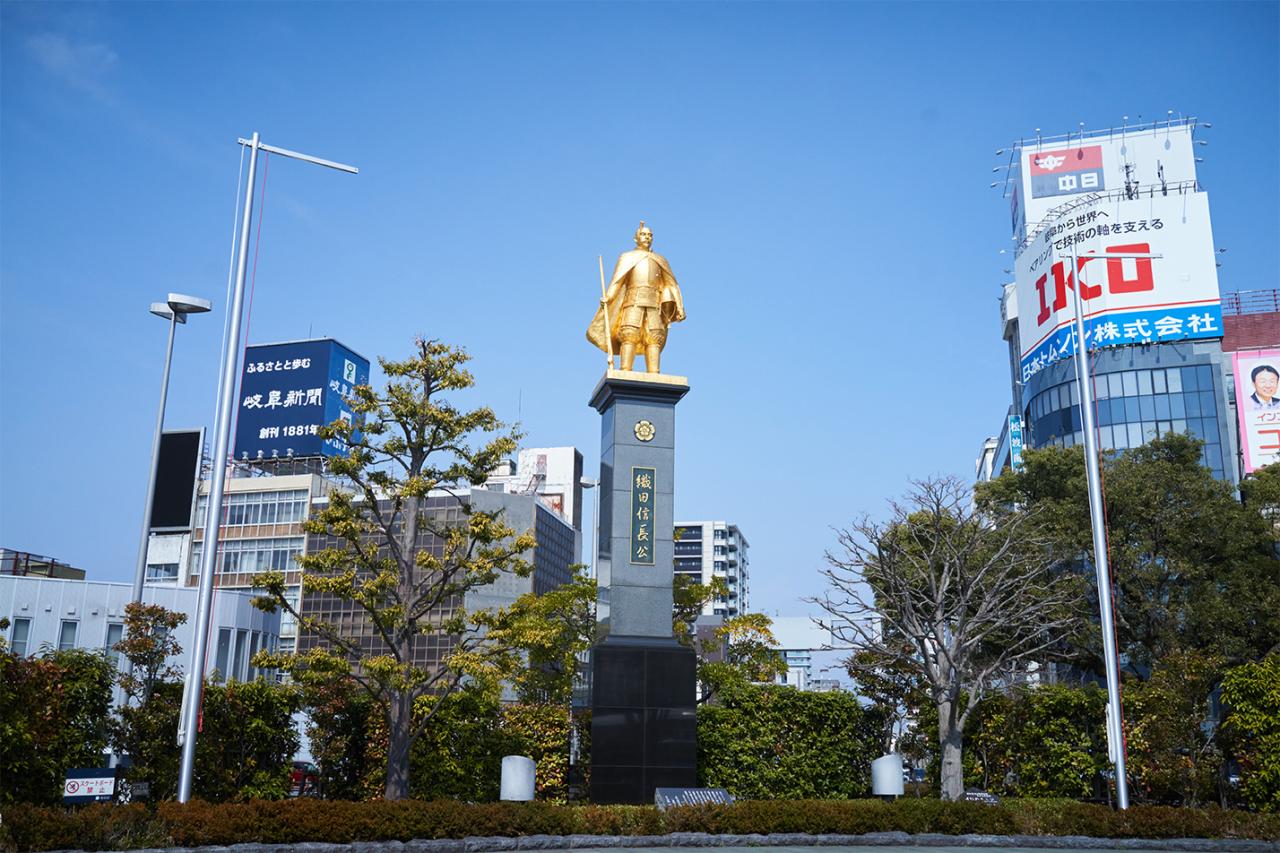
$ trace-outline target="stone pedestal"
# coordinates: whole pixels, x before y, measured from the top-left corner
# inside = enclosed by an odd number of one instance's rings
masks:
[[[597,387],[590,403],[602,416],[598,573],[600,589],[599,616],[607,636],[592,652],[592,731],[590,799],[597,803],[652,803],[655,787],[688,787],[696,784],[695,655],[672,638],[675,406],[688,390],[687,379],[611,369]]]

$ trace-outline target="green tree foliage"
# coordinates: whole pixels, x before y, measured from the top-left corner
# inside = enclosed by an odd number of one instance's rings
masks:
[[[0,651],[0,805],[18,802],[59,804],[66,770],[75,767],[101,767],[108,738],[107,725],[115,668],[105,654],[78,649],[55,651],[45,648],[35,657],[20,657],[5,650]]]
[[[868,795],[870,762],[879,754],[881,722],[877,711],[862,708],[852,694],[836,691],[824,693],[805,692],[782,686],[744,684],[725,687],[717,704],[700,707],[697,715],[699,784],[725,788],[741,799],[846,799]]]
[[[723,578],[715,577],[710,584],[700,584],[686,575],[676,575],[673,582],[673,634],[679,643],[693,649],[697,657],[697,674],[701,704],[712,701],[718,692],[731,687],[754,683],[770,683],[788,670],[772,631],[772,621],[766,614],[750,613],[727,617],[710,629],[699,633],[696,622],[706,604],[727,595],[727,584]]]
[[[1251,808],[1280,814],[1280,651],[1258,662],[1243,665],[1229,670],[1222,684],[1222,702],[1226,710],[1224,737],[1231,743],[1240,771],[1240,794]]]
[[[131,665],[128,672],[119,680],[130,702],[146,702],[159,684],[177,679],[182,673],[178,667],[170,665],[168,661],[180,654],[181,648],[173,635],[174,630],[187,621],[186,614],[168,610],[162,606],[131,602],[125,607],[124,638],[115,644],[114,650],[124,655]]]
[[[1209,695],[1222,678],[1222,659],[1202,652],[1175,651],[1159,661],[1147,680],[1129,679],[1123,694],[1124,722],[1129,774],[1135,798],[1145,802],[1194,806],[1223,801],[1226,792],[1221,788],[1224,757],[1217,737],[1218,729],[1205,723],[1210,717]]]
[[[1197,651],[1221,657],[1230,664],[1258,659],[1274,646],[1280,636],[1280,561],[1275,557],[1273,525],[1263,516],[1272,475],[1259,479],[1252,504],[1237,502],[1229,484],[1218,481],[1200,463],[1200,442],[1183,434],[1166,434],[1143,446],[1106,456],[1102,467],[1112,573],[1115,580],[1117,635],[1123,663],[1130,674],[1144,679],[1158,661],[1177,651]],[[979,505],[993,512],[1007,506],[1034,510],[1041,531],[1061,564],[1075,564],[1091,552],[1092,544],[1082,449],[1028,450],[1021,473],[1008,472],[977,490]],[[1098,673],[1102,670],[1096,629],[1074,648],[1081,662]],[[1096,598],[1084,604],[1096,614]]]
[[[1107,758],[1105,738],[1105,693],[1094,684],[1083,688],[1064,685],[1041,685],[987,697],[979,706],[965,731],[966,782],[1002,796],[1087,798],[1095,795]]]
[[[307,731],[312,755],[318,767],[318,793],[328,799],[357,800],[371,799],[381,793],[385,784],[385,722],[381,710],[363,689],[348,681],[336,681],[306,687]]]
[[[284,576],[278,572],[259,575],[256,584],[267,592],[257,601],[265,610],[285,609],[295,614],[302,633],[319,637],[322,645],[300,655],[259,655],[258,665],[284,668],[302,685],[349,679],[364,688],[384,713],[388,737],[385,796],[395,800],[409,795],[409,756],[414,741],[466,679],[493,681],[514,673],[518,656],[485,633],[493,623],[492,613],[467,613],[461,605],[467,591],[492,583],[505,572],[527,577],[532,568],[523,556],[535,545],[532,532],[518,534],[495,513],[483,511],[462,500],[452,501],[462,521],[450,521],[442,509],[428,506],[428,495],[461,484],[482,484],[496,464],[516,449],[516,439],[487,406],[464,412],[443,396],[474,386],[464,351],[439,342],[418,339],[413,355],[404,361],[379,360],[389,382],[381,393],[367,385],[357,386],[349,402],[359,424],[337,421],[322,430],[325,436],[345,442],[348,453],[328,458],[329,470],[348,486],[330,493],[328,503],[303,525],[308,533],[333,537],[339,544],[302,557],[304,596],[322,594],[350,603],[381,641],[371,651],[350,628],[298,613],[285,597]],[[426,647],[443,649],[440,664],[421,665]]]

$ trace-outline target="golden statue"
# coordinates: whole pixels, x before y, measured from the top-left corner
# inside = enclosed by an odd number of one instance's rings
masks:
[[[611,366],[614,353],[621,356],[621,370],[632,371],[638,348],[645,358],[646,373],[660,373],[660,358],[670,324],[685,319],[681,290],[666,258],[651,251],[652,232],[642,220],[634,236],[637,248],[620,254],[611,279],[606,288],[601,260],[602,296],[600,306],[587,331],[587,339],[609,355]]]

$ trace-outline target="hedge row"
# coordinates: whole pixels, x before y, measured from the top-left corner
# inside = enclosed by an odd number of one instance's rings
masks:
[[[547,834],[656,835],[672,832],[858,834],[901,830],[907,833],[1069,835],[1103,837],[1280,839],[1280,816],[1220,810],[1138,806],[1121,813],[1103,806],[1056,800],[1010,801],[1000,807],[924,799],[832,801],[746,801],[730,806],[690,806],[660,812],[649,806],[562,806],[540,803],[465,804],[451,801],[350,802],[302,799],[213,805],[205,803],[113,806],[98,805],[75,809],[18,805],[4,808],[0,828],[0,845],[7,851],[36,851],[62,849],[122,850],[152,847],[223,845],[246,842],[273,843],[377,841]]]

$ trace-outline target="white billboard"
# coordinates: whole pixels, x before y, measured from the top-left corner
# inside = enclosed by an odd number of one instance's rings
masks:
[[[1086,337],[1089,348],[1222,337],[1222,318],[1207,194],[1190,192],[1185,194],[1156,195],[1135,200],[1111,198],[1085,199],[1044,226],[1016,259],[1016,280],[1019,311],[1020,371],[1024,382],[1053,361],[1075,354],[1072,246],[1078,254]],[[1108,252],[1160,254],[1158,259],[1104,259],[1096,256]]]
[[[1019,242],[1036,230],[1052,209],[1081,195],[1093,193],[1114,194],[1133,198],[1163,191],[1174,192],[1196,181],[1193,132],[1194,122],[1144,127],[1140,130],[1115,129],[1090,135],[1061,137],[1041,142],[1021,142],[1014,150],[1014,160],[1011,164],[1009,191],[1013,234]]]
[[[1280,348],[1237,352],[1233,354],[1236,395],[1237,416],[1246,474],[1267,465],[1280,462]]]

